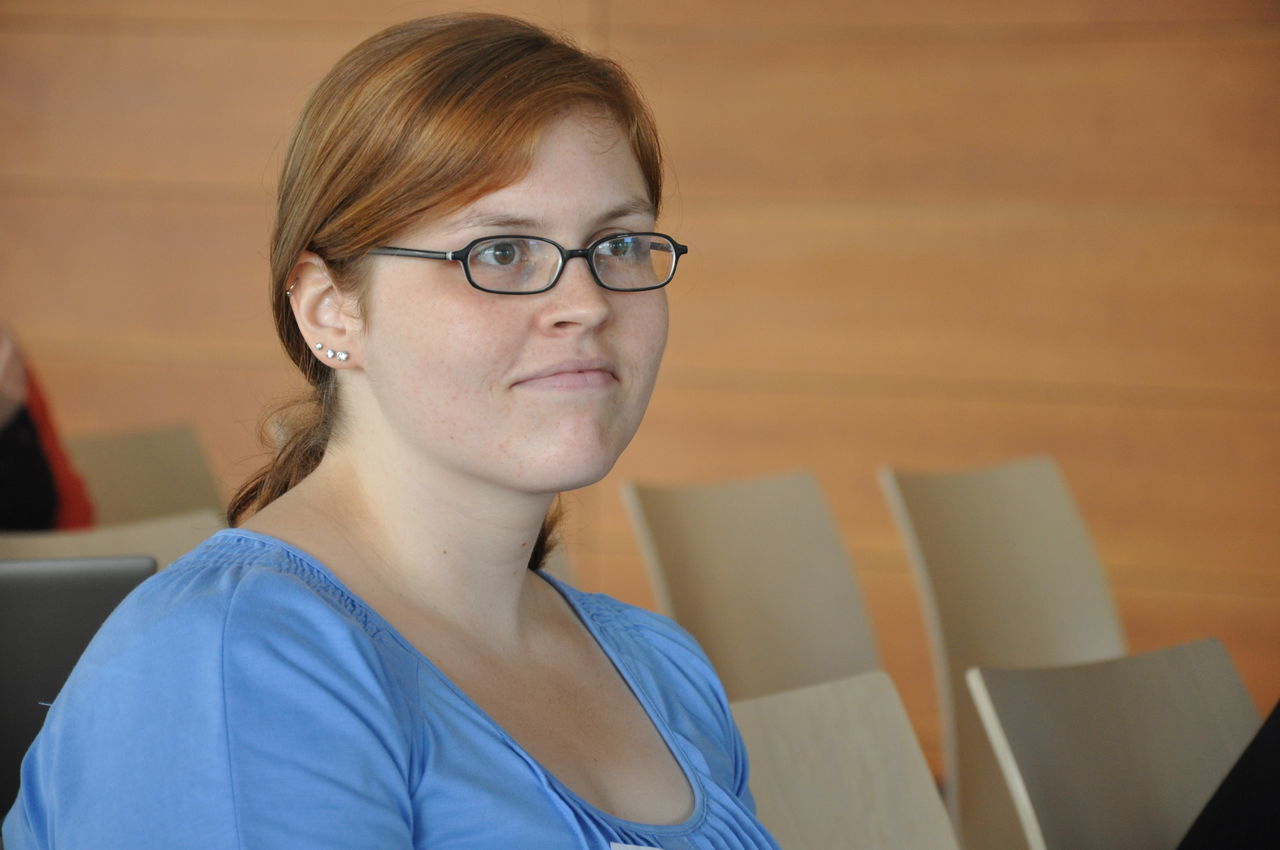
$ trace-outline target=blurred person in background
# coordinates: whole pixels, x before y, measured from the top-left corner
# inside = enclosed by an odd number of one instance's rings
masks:
[[[37,382],[27,366],[16,341],[8,328],[0,324],[0,531],[25,531],[80,528],[92,523],[92,508],[84,486],[65,454]]]

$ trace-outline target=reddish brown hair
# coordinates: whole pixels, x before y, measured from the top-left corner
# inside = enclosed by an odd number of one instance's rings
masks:
[[[655,209],[663,196],[661,154],[653,118],[623,69],[527,22],[502,16],[473,14],[427,18],[404,23],[375,34],[341,59],[314,91],[295,128],[283,168],[270,255],[270,295],[277,331],[286,351],[313,388],[309,398],[278,411],[265,429],[275,453],[270,462],[239,489],[227,510],[231,525],[288,491],[316,467],[340,418],[334,371],[312,355],[295,322],[287,294],[295,264],[305,250],[324,258],[337,286],[361,298],[364,283],[363,264],[367,252],[428,217],[444,216],[520,178],[528,169],[542,131],[568,109],[583,105],[602,109],[620,124],[638,161]],[[539,565],[551,530],[547,523],[530,564]]]

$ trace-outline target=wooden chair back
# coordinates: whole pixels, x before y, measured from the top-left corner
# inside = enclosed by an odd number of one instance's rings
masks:
[[[975,666],[1011,667],[1077,663],[1122,655],[1127,645],[1106,577],[1080,513],[1054,460],[1040,455],[989,467],[959,472],[911,473],[891,468],[882,470],[881,482],[900,529],[921,594],[940,696],[946,800],[963,843],[986,850],[1020,850],[1025,847],[1013,802],[963,680],[964,671]]]
[[[94,508],[96,524],[111,525],[204,509],[221,511],[225,505],[196,435],[189,427],[180,425],[142,431],[85,436],[65,440],[66,450],[75,468],[82,476]]]
[[[731,699],[743,699],[848,676],[881,666],[872,629],[848,559],[816,480],[805,472],[727,483],[681,486],[626,483],[622,491],[648,567],[659,606],[695,636],[713,661]]]
[[[1166,850],[1176,846],[1259,727],[1259,714],[1224,647],[1214,638],[1152,652],[1083,665],[1033,669],[972,669],[967,676],[981,718],[1013,795],[1028,845],[1035,850]]]
[[[827,850],[847,847],[862,850],[957,850],[958,845],[946,812],[895,687],[886,673],[874,671],[848,678],[734,703],[732,708],[751,760],[750,782],[761,820],[783,847],[789,850]]]
[[[0,532],[0,560],[46,559],[142,555],[152,557],[162,569],[225,526],[225,519],[220,512],[206,508],[187,512],[80,530],[38,532]]]

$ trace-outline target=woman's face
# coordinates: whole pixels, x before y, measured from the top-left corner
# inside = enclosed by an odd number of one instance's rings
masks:
[[[664,291],[612,293],[597,286],[584,259],[570,259],[554,289],[535,295],[499,295],[476,290],[467,283],[460,263],[397,257],[373,256],[360,337],[360,368],[344,388],[344,417],[350,430],[377,441],[387,459],[417,473],[465,476],[527,492],[551,493],[583,486],[603,478],[634,434],[652,391],[666,339],[667,307]],[[455,214],[401,234],[392,244],[410,249],[455,250],[484,235],[528,235],[549,238],[569,249],[583,247],[611,232],[653,230],[655,216],[640,169],[624,136],[613,120],[577,110],[546,130],[529,171],[520,181],[485,196]]]

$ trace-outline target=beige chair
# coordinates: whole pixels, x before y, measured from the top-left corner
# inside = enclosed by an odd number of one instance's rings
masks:
[[[751,760],[750,783],[762,822],[786,850],[829,850],[848,847],[863,850],[952,850],[958,846],[952,828],[902,704],[888,674],[874,671],[847,678],[735,703],[732,708]]]
[[[631,483],[623,484],[623,496],[643,551],[659,606],[694,635],[715,665],[731,699],[743,699],[844,677],[880,667],[878,654],[864,604],[834,524],[815,479],[806,473],[798,473],[731,483],[668,487]]]
[[[1228,654],[1215,638],[1153,652],[1077,666],[1012,670],[977,668],[966,677],[1015,802],[1031,850],[1167,850],[1174,848],[1259,727],[1260,717]]]
[[[66,440],[66,449],[74,467],[82,476],[94,507],[95,523],[102,525],[111,525],[206,508],[219,511],[224,505],[197,438],[192,430],[183,425],[152,430],[88,436]]]
[[[962,678],[972,666],[1012,667],[1078,663],[1123,655],[1126,643],[1108,585],[1085,525],[1052,458],[1035,457],[989,468],[953,473],[908,473],[893,469],[882,470],[882,484],[901,530],[922,597],[941,701],[946,802],[963,844],[973,850],[1021,850],[1026,847],[1013,803]]]
[[[188,512],[81,530],[45,532],[0,532],[0,560],[55,559],[131,555],[145,555],[154,558],[161,568],[168,565],[225,525],[224,516],[219,512],[207,508]]]

